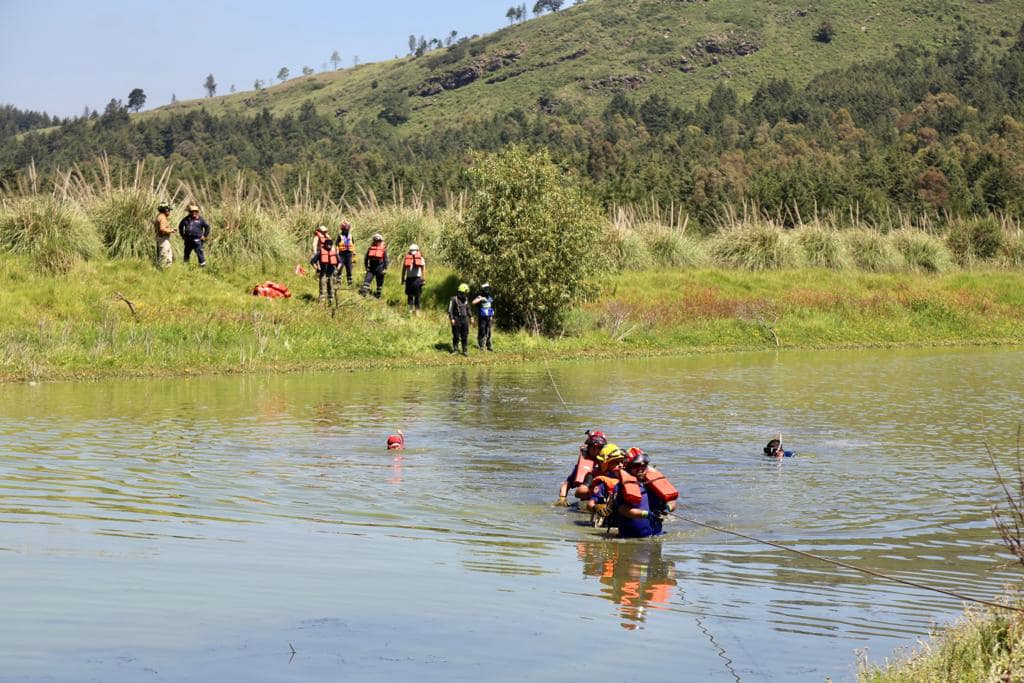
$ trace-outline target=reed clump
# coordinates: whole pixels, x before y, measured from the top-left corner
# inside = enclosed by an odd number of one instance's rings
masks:
[[[39,268],[52,273],[67,273],[78,263],[99,257],[104,251],[95,225],[77,204],[51,195],[33,194],[4,200],[0,206],[0,248],[11,253],[27,255]]]
[[[749,220],[719,230],[711,240],[710,253],[717,264],[724,267],[756,271],[798,268],[805,264],[805,258],[797,240],[774,221]]]
[[[882,273],[897,272],[905,267],[906,260],[886,236],[876,230],[865,228],[856,228],[842,231],[842,239],[848,253],[856,268],[864,271]]]
[[[813,267],[838,270],[847,269],[853,267],[853,261],[847,251],[847,247],[838,231],[834,227],[817,223],[800,226],[794,233],[797,242],[803,250],[807,265]]]
[[[907,267],[918,272],[933,273],[945,272],[953,268],[953,258],[945,244],[941,239],[921,230],[904,228],[890,233],[889,237],[893,246],[900,252],[903,257]]]

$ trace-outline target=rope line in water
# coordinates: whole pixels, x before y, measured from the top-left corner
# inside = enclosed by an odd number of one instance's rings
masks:
[[[568,405],[563,398],[554,379],[553,375],[550,370],[546,357],[544,360],[545,368],[555,392],[563,407],[567,410],[570,410]]]
[[[878,571],[811,553],[770,541],[760,539],[738,532],[725,529],[689,518],[672,511],[672,515],[686,522],[709,529],[780,549],[819,561],[854,570],[866,574],[916,588],[940,593],[966,601],[1003,609],[1024,612],[1024,607],[1016,607],[988,600],[968,596],[964,594],[885,574]]]

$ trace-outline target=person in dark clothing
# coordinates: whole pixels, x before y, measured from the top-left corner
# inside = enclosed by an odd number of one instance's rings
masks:
[[[192,252],[195,251],[200,268],[206,265],[206,259],[204,251],[204,244],[210,233],[210,225],[200,214],[199,205],[191,204],[188,208],[189,214],[182,219],[178,227],[178,231],[184,242],[184,251],[183,260],[187,263]]]
[[[614,526],[618,527],[620,537],[629,538],[639,538],[662,534],[663,519],[674,510],[676,505],[675,501],[663,502],[652,489],[649,477],[649,456],[639,449],[630,449],[630,454],[622,468],[637,481],[641,500],[632,503],[628,501],[624,485],[617,486],[613,494]]]
[[[340,286],[341,271],[344,270],[347,280],[347,286],[351,287],[353,280],[352,276],[353,264],[353,256],[355,247],[349,223],[343,221],[340,225],[340,233],[337,235],[336,244],[339,254],[339,259],[340,263],[337,275],[337,281]]]
[[[448,314],[452,330],[452,354],[456,353],[461,342],[462,355],[467,356],[468,335],[471,317],[471,307],[468,296],[469,292],[469,284],[463,283],[459,285],[457,295],[451,298],[448,309]]]
[[[338,265],[338,252],[332,240],[328,238],[319,243],[317,251],[310,260],[310,264],[317,270],[319,283],[319,301],[333,302],[335,297],[334,288],[335,275]]]
[[[418,245],[412,244],[404,258],[401,274],[401,281],[405,288],[409,312],[419,314],[421,301],[421,297],[426,275],[425,261],[420,252]]]
[[[493,351],[491,335],[494,312],[493,303],[493,297],[490,291],[490,284],[484,283],[481,287],[481,292],[471,301],[475,305],[479,305],[477,321],[478,329],[478,347],[481,351],[485,348],[489,351]]]
[[[359,291],[360,295],[365,296],[369,293],[372,281],[376,278],[376,288],[374,295],[377,299],[381,298],[383,282],[388,266],[388,257],[386,245],[381,234],[373,234],[371,245],[364,256],[364,266],[366,270],[366,275]]]

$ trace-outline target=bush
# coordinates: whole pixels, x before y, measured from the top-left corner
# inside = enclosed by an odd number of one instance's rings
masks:
[[[12,253],[28,255],[40,268],[51,272],[66,273],[77,263],[99,257],[102,253],[102,245],[95,226],[77,205],[48,196],[32,195],[6,201],[0,208],[0,248]]]
[[[1024,267],[1024,236],[1018,234],[1014,236],[1009,236],[1005,239],[998,255],[1000,263],[1005,267],[1010,267],[1017,268]]]
[[[711,241],[711,255],[720,266],[749,270],[764,270],[800,267],[804,262],[803,255],[798,245],[792,236],[776,225],[770,223],[752,222],[724,228]]]
[[[258,203],[244,199],[226,199],[223,204],[211,210],[204,216],[211,226],[211,232],[208,255],[213,263],[220,260],[237,265],[274,263],[286,259],[300,257],[309,250],[298,250],[283,227],[276,221],[271,220]]]
[[[631,229],[618,227],[608,224],[601,238],[607,268],[611,270],[643,270],[653,265],[653,259],[645,241],[641,236]]]
[[[138,188],[130,188],[107,192],[88,202],[86,211],[96,227],[109,256],[116,258],[153,258],[155,250],[155,235],[153,224],[157,214],[156,209],[160,198]]]
[[[894,246],[903,256],[908,267],[914,270],[932,273],[944,272],[950,270],[953,266],[953,259],[944,242],[938,238],[919,230],[909,229],[902,229],[893,232],[889,236]]]
[[[698,268],[708,265],[709,256],[703,243],[689,236],[684,232],[660,226],[650,233],[650,251],[657,264],[665,267]]]
[[[798,243],[803,250],[807,265],[814,267],[833,269],[844,269],[852,266],[852,261],[847,253],[846,246],[836,230],[817,225],[799,227],[795,232],[795,237]]]
[[[834,27],[829,21],[824,21],[819,26],[814,35],[814,39],[818,42],[825,43],[830,43],[833,39],[836,32]]]
[[[905,264],[905,260],[901,254],[886,237],[874,230],[860,228],[844,231],[841,234],[848,254],[857,268],[871,272],[895,272],[901,270]]]
[[[598,268],[602,218],[599,210],[550,158],[546,150],[532,155],[522,147],[513,145],[498,153],[477,157],[469,172],[471,196],[467,210],[444,226],[443,249],[449,263],[467,279],[476,282],[490,281],[505,315],[498,321],[504,325],[551,333],[559,328],[563,314],[584,297]]]
[[[961,265],[967,265],[975,259],[992,259],[998,255],[1003,244],[1005,237],[1000,222],[993,217],[986,217],[956,221],[950,228],[946,238],[947,245],[957,263]]]

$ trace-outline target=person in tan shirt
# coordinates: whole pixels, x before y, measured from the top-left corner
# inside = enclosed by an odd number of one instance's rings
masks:
[[[169,267],[173,261],[173,254],[170,242],[170,236],[174,233],[168,219],[171,209],[170,205],[166,203],[161,203],[158,207],[158,214],[154,222],[156,245],[156,259],[157,265],[163,268]]]

